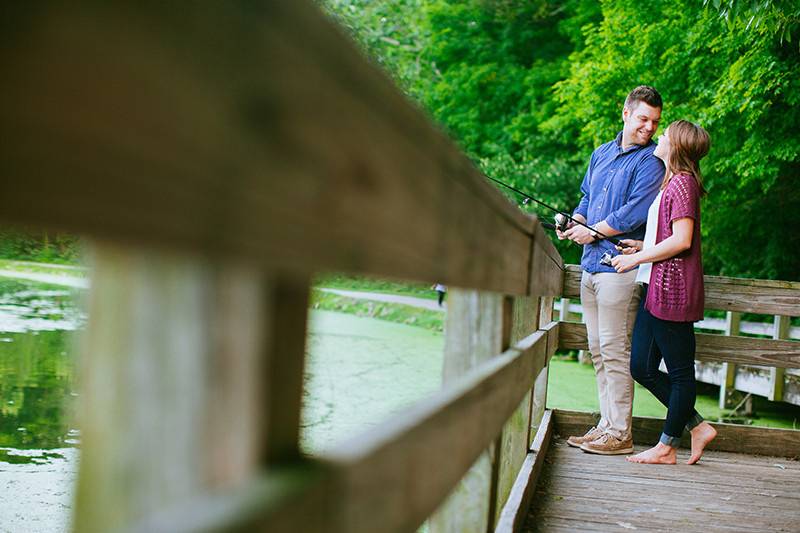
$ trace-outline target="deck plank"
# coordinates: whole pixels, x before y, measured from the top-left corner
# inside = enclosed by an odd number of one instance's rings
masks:
[[[696,531],[706,533],[742,530],[744,523],[748,531],[796,531],[800,520],[800,494],[795,490],[800,484],[800,462],[790,459],[709,451],[698,465],[690,466],[682,463],[688,458],[688,450],[681,449],[676,466],[640,465],[626,462],[623,456],[606,457],[588,454],[568,446],[560,439],[552,443],[523,531],[528,532],[592,531]],[[637,446],[637,451],[644,450],[645,446]]]

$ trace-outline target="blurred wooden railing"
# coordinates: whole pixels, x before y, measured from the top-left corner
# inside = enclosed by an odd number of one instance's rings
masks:
[[[431,530],[483,531],[517,526],[529,494],[517,491],[506,505],[519,472],[534,477],[542,459],[530,448],[543,415],[547,360],[557,347],[558,325],[549,321],[553,297],[562,292],[562,261],[536,220],[523,215],[495,190],[460,151],[367,60],[311,1],[253,3],[45,2],[4,6],[0,122],[2,170],[0,218],[5,222],[80,233],[93,242],[89,325],[81,348],[81,457],[74,521],[76,531],[314,531],[337,532],[412,531],[431,515]],[[319,271],[341,271],[462,286],[451,293],[447,323],[445,385],[441,392],[320,458],[303,457],[298,445],[310,276]],[[546,447],[546,430],[535,446]]]

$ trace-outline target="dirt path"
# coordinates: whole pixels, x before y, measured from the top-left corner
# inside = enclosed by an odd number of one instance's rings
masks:
[[[446,311],[446,301],[441,308],[436,301],[422,298],[400,295],[346,290],[327,288],[318,288],[322,291],[357,299],[395,303],[442,312]],[[89,288],[90,284],[89,279],[71,275],[66,272],[63,274],[21,271],[17,270],[0,269],[0,277],[21,279],[57,285],[79,288]],[[47,266],[42,264],[28,263],[32,265]],[[59,265],[52,265],[58,268]]]
[[[446,302],[439,308],[437,301],[421,298],[390,294],[365,292],[326,288],[319,288],[319,290],[352,298],[376,301],[395,303],[442,312],[446,311]]]
[[[28,272],[12,270],[0,270],[0,277],[23,279],[51,284],[79,288],[89,288],[89,279],[68,275],[54,274],[35,272]]]

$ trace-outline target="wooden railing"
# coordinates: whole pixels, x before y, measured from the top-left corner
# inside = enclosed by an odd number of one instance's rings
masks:
[[[800,316],[800,283],[794,282],[732,278],[705,276],[706,294],[705,308],[718,310],[789,316]],[[788,340],[725,336],[699,333],[697,337],[696,360],[742,364],[761,365],[782,368],[800,368],[800,343]],[[560,328],[560,347],[568,349],[587,349],[585,325],[575,323],[561,323]],[[566,269],[564,292],[564,298],[580,298],[580,268],[573,265]]]
[[[86,234],[93,242],[89,325],[81,348],[81,457],[74,521],[76,531],[411,531],[432,514],[431,530],[481,531],[518,527],[529,493],[511,491],[518,474],[533,476],[542,463],[530,446],[544,413],[548,359],[557,346],[558,326],[549,320],[553,297],[562,292],[562,261],[536,220],[522,215],[470,163],[309,1],[200,3],[178,9],[171,3],[40,3],[5,9],[0,116],[2,221]],[[315,272],[334,270],[463,286],[450,295],[446,345],[445,387],[440,393],[317,459],[302,456],[298,444],[310,278]]]
[[[746,393],[764,397],[772,401],[782,401],[800,406],[800,369],[768,367],[756,365],[738,365],[727,363],[700,361],[695,364],[697,381],[720,386],[720,409],[742,407],[741,393]],[[774,315],[771,322],[761,322],[743,321],[741,311],[727,311],[724,318],[705,318],[695,324],[695,329],[703,332],[718,331],[725,335],[732,336],[746,334],[782,340],[800,340],[800,326],[791,327],[790,317],[782,315]],[[581,305],[567,298],[562,298],[554,304],[561,322],[575,322],[583,312]],[[791,282],[781,282],[790,295],[792,286],[796,288],[799,284]],[[739,282],[752,283],[756,280],[748,280],[738,279]],[[775,282],[770,280],[766,284],[774,286]],[[575,268],[567,264],[568,271]]]

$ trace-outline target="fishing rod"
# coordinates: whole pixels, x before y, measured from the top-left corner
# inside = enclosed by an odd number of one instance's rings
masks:
[[[574,218],[568,214],[549,205],[531,196],[526,193],[490,176],[486,176],[489,180],[493,181],[531,201],[533,201],[542,206],[556,213],[556,224],[552,226],[563,232],[566,228],[566,222],[571,221],[590,230],[595,234],[615,245],[625,247],[618,238],[607,236],[586,224]],[[526,200],[523,204],[527,204]]]

